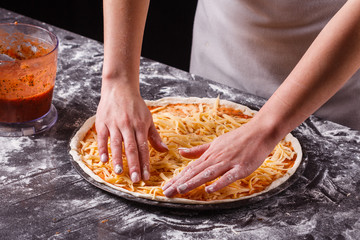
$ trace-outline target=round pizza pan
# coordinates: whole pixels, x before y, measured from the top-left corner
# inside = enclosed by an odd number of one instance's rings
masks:
[[[78,173],[88,182],[94,186],[107,192],[122,198],[135,202],[143,204],[162,207],[169,208],[181,209],[194,210],[212,210],[231,209],[251,205],[260,201],[267,199],[276,195],[280,193],[288,188],[298,180],[302,175],[306,167],[308,160],[308,156],[306,152],[302,148],[302,159],[300,164],[296,171],[288,180],[277,187],[271,190],[259,195],[255,196],[252,198],[236,200],[232,202],[219,203],[213,204],[190,204],[176,203],[164,202],[142,198],[136,197],[130,194],[112,188],[102,183],[98,182],[89,176],[78,164],[72,157],[73,156],[69,155],[70,161]],[[295,130],[291,133],[298,139],[302,134],[297,130]],[[76,133],[78,129],[74,132]]]

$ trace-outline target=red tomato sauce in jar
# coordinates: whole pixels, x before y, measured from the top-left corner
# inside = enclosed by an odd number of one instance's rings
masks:
[[[46,91],[37,95],[29,97],[24,98],[12,99],[0,99],[0,121],[3,122],[9,122],[9,123],[30,121],[38,118],[46,114],[49,110],[51,105],[53,92],[53,87]]]
[[[57,58],[57,52],[51,52],[53,47],[48,43],[32,39],[25,39],[25,37],[17,36],[16,40],[7,46],[0,41],[0,53],[10,56],[15,61],[6,62],[0,64],[0,122],[11,123],[17,123],[29,121],[37,119],[46,114],[50,110],[55,81]]]

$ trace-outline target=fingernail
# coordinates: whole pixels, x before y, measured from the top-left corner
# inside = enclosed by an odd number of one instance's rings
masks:
[[[164,191],[168,188],[170,187],[168,186],[171,186],[170,182],[167,182],[162,188],[163,192]]]
[[[163,142],[161,142],[161,145],[168,150],[169,150],[167,145]]]
[[[205,190],[207,193],[211,193],[215,191],[214,190],[213,186],[209,186],[205,188]]]
[[[174,194],[175,190],[175,188],[171,187],[170,187],[164,191],[163,192],[164,195],[168,197],[170,197]]]
[[[181,194],[183,194],[186,190],[188,186],[186,183],[181,185],[178,187],[178,192]]]
[[[140,180],[139,177],[138,173],[137,172],[133,172],[131,175],[131,180],[134,182],[138,182]]]
[[[149,180],[150,176],[149,171],[145,168],[144,167],[143,174],[143,179],[145,180]]]
[[[179,147],[178,149],[180,152],[180,150],[187,153],[191,151],[190,150],[189,148]]]
[[[123,171],[123,167],[122,169],[121,165],[117,164],[116,166],[115,164],[114,172],[117,174],[121,174]]]
[[[104,163],[108,161],[108,157],[106,153],[103,153],[100,158],[100,161]]]

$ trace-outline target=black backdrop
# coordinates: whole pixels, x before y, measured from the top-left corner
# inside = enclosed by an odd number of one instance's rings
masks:
[[[188,71],[189,66],[191,45],[193,21],[197,2],[196,0],[189,0],[185,1],[177,0],[173,1],[169,0],[151,0],[150,5],[143,43],[142,56],[176,67]],[[7,9],[50,24],[79,34],[99,41],[103,41],[102,0],[4,0],[0,0],[0,7]]]

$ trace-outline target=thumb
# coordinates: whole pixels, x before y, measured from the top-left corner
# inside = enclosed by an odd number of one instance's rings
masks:
[[[211,143],[206,143],[208,144],[205,144],[190,148],[179,148],[179,151],[180,155],[186,158],[195,159],[193,158],[198,158],[209,148],[210,144]]]
[[[149,129],[148,135],[148,139],[150,143],[154,149],[160,152],[164,152],[168,151],[168,147],[166,145],[162,140],[154,124],[152,123]]]

